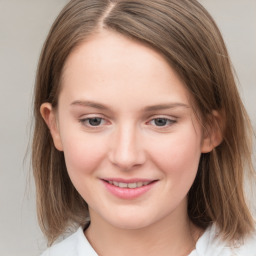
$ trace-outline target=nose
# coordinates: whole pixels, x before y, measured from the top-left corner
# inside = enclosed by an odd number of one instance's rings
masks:
[[[124,171],[128,171],[143,164],[146,159],[145,153],[143,149],[142,140],[141,136],[136,128],[128,125],[124,125],[117,129],[111,139],[110,145],[109,156],[110,161],[115,165]]]

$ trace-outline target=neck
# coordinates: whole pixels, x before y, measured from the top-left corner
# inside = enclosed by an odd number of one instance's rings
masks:
[[[152,256],[150,255],[173,256],[184,256],[189,254],[195,247],[195,242],[199,236],[199,230],[193,225],[190,222],[187,214],[183,214],[184,216],[177,218],[177,216],[168,216],[151,225],[144,228],[136,229],[124,229],[112,226],[97,215],[94,212],[91,216],[91,224],[85,232],[87,238],[93,247],[100,256],[110,255],[113,256],[120,256],[118,255],[126,256],[130,255],[137,256],[145,255]]]

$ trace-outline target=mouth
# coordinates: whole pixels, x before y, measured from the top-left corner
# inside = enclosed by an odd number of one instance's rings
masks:
[[[137,179],[133,179],[127,180],[116,178],[113,179],[111,178],[107,179],[102,179],[103,183],[105,184],[105,188],[113,195],[121,199],[130,200],[132,200],[138,198],[144,194],[148,193],[154,186],[158,181],[158,180]]]
[[[103,180],[106,182],[114,186],[121,188],[128,188],[133,189],[138,188],[149,185],[150,184],[154,182],[155,182],[155,180],[151,181],[147,181],[131,182],[119,182],[111,180]]]

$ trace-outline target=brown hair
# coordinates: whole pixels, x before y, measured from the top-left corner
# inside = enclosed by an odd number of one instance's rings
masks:
[[[224,239],[232,240],[243,237],[253,231],[253,220],[246,204],[243,189],[244,175],[247,170],[253,172],[251,157],[252,150],[251,139],[251,127],[248,117],[238,94],[227,51],[221,35],[214,21],[205,9],[195,0],[118,0],[114,1],[98,0],[73,0],[68,3],[59,15],[53,25],[41,53],[36,80],[34,106],[35,125],[34,131],[32,161],[37,193],[37,206],[39,222],[43,231],[51,243],[72,224],[85,225],[88,215],[87,204],[77,192],[71,182],[67,173],[63,152],[58,151],[54,146],[49,130],[40,114],[40,107],[42,103],[47,102],[51,103],[53,107],[57,107],[63,67],[68,56],[77,46],[92,34],[104,29],[112,30],[144,43],[162,54],[183,80],[192,96],[196,111],[205,128],[210,129],[213,109],[219,111],[224,119],[222,127],[223,142],[210,153],[202,154],[196,178],[188,194],[188,214],[193,223],[204,229],[213,222],[217,224]]]

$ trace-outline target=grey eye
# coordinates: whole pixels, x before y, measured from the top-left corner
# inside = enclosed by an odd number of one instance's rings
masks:
[[[164,118],[158,118],[154,119],[154,122],[156,126],[164,126],[168,123],[168,119]]]
[[[97,126],[101,125],[102,119],[103,118],[96,117],[94,118],[88,118],[88,122],[90,126]]]

